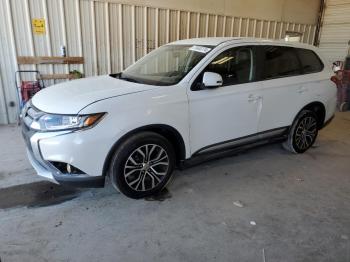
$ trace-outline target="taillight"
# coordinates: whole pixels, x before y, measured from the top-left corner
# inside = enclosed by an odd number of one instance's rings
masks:
[[[336,84],[337,84],[339,80],[336,76],[333,76],[329,79]]]

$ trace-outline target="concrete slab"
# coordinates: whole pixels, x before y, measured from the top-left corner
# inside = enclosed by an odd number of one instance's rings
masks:
[[[168,187],[169,193],[164,201],[131,200],[117,193],[109,186],[103,189],[83,190],[75,198],[56,205],[41,207],[17,207],[0,210],[0,253],[1,261],[221,261],[263,261],[263,249],[265,254],[265,261],[311,261],[327,261],[350,262],[350,113],[339,113],[331,125],[321,131],[316,146],[303,155],[293,155],[284,151],[279,144],[256,148],[236,156],[210,162],[177,173],[173,183]],[[14,127],[0,127],[1,161],[1,171],[0,184],[11,185],[24,182],[25,191],[39,189],[33,184],[35,177],[24,157],[24,148],[18,130]]]
[[[25,144],[22,138],[21,134],[21,130],[19,126],[15,125],[0,125],[0,188],[4,188],[12,186],[34,182],[42,180],[39,176],[33,176],[34,171],[26,157]]]

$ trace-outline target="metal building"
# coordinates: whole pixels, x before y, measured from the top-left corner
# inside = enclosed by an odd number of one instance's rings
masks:
[[[320,42],[319,46],[327,57],[330,62],[338,61],[343,61],[349,51],[350,37],[350,0],[327,0],[324,11],[320,38]]]

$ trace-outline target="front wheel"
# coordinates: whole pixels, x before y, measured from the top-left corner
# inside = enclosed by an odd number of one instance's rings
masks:
[[[289,151],[293,153],[303,153],[311,147],[314,143],[318,134],[318,127],[317,118],[316,114],[312,111],[308,110],[302,110],[299,114],[293,123],[290,130],[287,141],[283,143],[284,148]]]
[[[113,186],[128,197],[136,199],[153,195],[161,191],[166,185],[171,178],[175,163],[175,154],[172,146],[167,139],[157,133],[149,132],[143,132],[134,135],[125,140],[118,148],[112,158],[112,161],[110,165],[110,175]]]

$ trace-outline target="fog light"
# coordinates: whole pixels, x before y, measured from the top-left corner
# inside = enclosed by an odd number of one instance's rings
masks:
[[[79,169],[68,163],[60,162],[52,162],[54,161],[50,162],[53,166],[59,170],[62,174],[66,174],[75,175],[85,174],[84,172]]]

